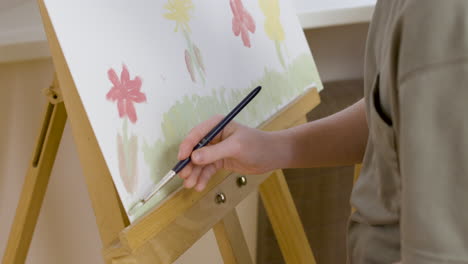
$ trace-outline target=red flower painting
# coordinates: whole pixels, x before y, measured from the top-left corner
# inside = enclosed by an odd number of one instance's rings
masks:
[[[237,36],[241,35],[242,40],[245,47],[251,47],[250,38],[248,32],[254,33],[256,28],[255,23],[252,17],[248,11],[244,7],[241,0],[230,0],[230,4],[233,15],[232,23],[232,27],[233,33]]]
[[[119,78],[113,68],[108,71],[108,77],[111,82],[113,86],[106,96],[107,99],[113,102],[117,101],[117,105],[120,118],[127,116],[129,120],[133,123],[137,122],[137,117],[134,105],[134,103],[140,103],[146,101],[146,95],[140,91],[141,89],[142,82],[141,78],[137,75],[134,79],[130,79],[130,75],[127,68],[124,64],[123,67],[119,80]]]

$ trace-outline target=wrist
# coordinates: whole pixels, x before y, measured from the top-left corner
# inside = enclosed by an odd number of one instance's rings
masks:
[[[292,138],[286,129],[280,131],[269,132],[270,142],[268,150],[270,156],[271,154],[271,161],[272,169],[292,168],[293,150]]]

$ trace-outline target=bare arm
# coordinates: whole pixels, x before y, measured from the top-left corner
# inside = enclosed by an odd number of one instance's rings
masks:
[[[364,100],[362,99],[353,105],[337,113],[322,119],[279,132],[279,137],[283,137],[290,146],[290,152],[287,156],[287,162],[283,167],[294,168],[336,166],[357,164],[361,162],[364,154],[368,136],[368,128],[365,113],[365,107]]]
[[[364,102],[360,100],[359,102],[340,112],[323,119],[289,129],[275,132],[266,132],[244,126],[234,122],[230,123],[218,137],[213,140],[212,144],[190,154],[192,149],[199,141],[223,116],[217,116],[202,123],[193,129],[181,144],[179,150],[179,159],[185,159],[191,154],[193,162],[180,173],[180,177],[184,179],[184,185],[188,188],[196,187],[198,191],[203,190],[212,175],[221,168],[246,174],[257,174],[280,168],[315,167],[324,166],[346,165],[358,163],[362,160],[365,149],[368,133]]]

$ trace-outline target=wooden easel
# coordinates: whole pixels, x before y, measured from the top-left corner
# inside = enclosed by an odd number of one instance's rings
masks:
[[[253,262],[248,250],[235,209],[235,206],[258,187],[286,263],[315,263],[315,261],[282,171],[278,170],[271,173],[246,178],[240,175],[224,171],[218,173],[212,178],[204,191],[200,193],[189,190],[182,190],[174,194],[158,207],[151,211],[131,225],[124,210],[86,114],[42,0],[38,0],[57,75],[57,79],[49,90],[49,102],[33,159],[25,181],[5,254],[2,264],[19,264],[25,261],[62,134],[68,113],[85,178],[103,245],[103,257],[107,263],[172,263],[210,229],[213,228],[224,263],[248,264]],[[306,114],[320,103],[320,99],[317,90],[313,88],[260,127],[270,131],[288,128],[306,122]]]

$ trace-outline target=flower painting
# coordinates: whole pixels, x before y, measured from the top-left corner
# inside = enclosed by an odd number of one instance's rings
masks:
[[[274,41],[277,54],[280,61],[284,68],[287,64],[285,63],[281,48],[281,44],[285,41],[285,32],[280,20],[280,13],[279,0],[259,0],[259,4],[262,11],[265,16],[264,28],[266,33],[270,39]]]
[[[232,30],[235,36],[241,35],[242,41],[245,47],[251,47],[249,32],[254,33],[256,28],[254,19],[248,11],[244,7],[241,0],[230,0],[230,4],[231,10],[233,14],[232,23]]]
[[[191,0],[169,0],[164,6],[169,12],[164,14],[165,19],[174,20],[176,23],[175,31],[177,31],[180,27],[183,31],[190,32],[189,22],[190,20],[190,13],[194,7]]]
[[[127,118],[131,123],[135,124],[138,120],[134,104],[139,103],[146,102],[146,95],[141,92],[142,81],[139,75],[132,79],[126,65],[123,64],[120,79],[113,68],[108,70],[107,74],[112,86],[110,90],[106,95],[106,99],[112,102],[117,102],[118,116],[124,119],[123,124],[122,133],[117,133],[117,147],[120,175],[125,189],[130,193],[135,193],[138,180],[137,160],[138,156],[138,138],[134,135],[128,135],[128,123]]]
[[[137,117],[135,108],[134,103],[141,103],[146,101],[146,96],[140,91],[141,89],[142,82],[141,78],[137,76],[133,79],[130,79],[130,75],[127,68],[124,64],[121,73],[120,80],[116,73],[113,69],[108,70],[108,77],[111,82],[113,86],[106,96],[107,99],[113,102],[117,102],[118,113],[120,118],[128,117],[129,120],[133,123],[137,122]]]
[[[192,82],[197,82],[197,74],[203,83],[205,83],[205,66],[204,66],[201,53],[199,49],[192,41],[190,37],[191,32],[189,23],[191,18],[191,13],[194,8],[194,6],[191,0],[170,0],[163,6],[168,12],[164,14],[164,18],[175,21],[176,23],[175,32],[179,31],[180,28],[188,46],[184,51],[184,57],[186,68]]]

